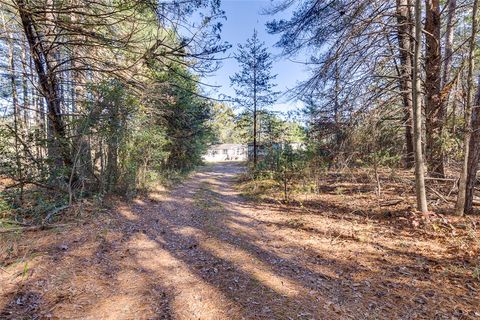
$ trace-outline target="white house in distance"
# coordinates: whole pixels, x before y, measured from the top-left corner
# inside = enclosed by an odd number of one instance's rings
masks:
[[[207,153],[203,156],[203,160],[208,162],[227,161],[245,161],[253,158],[253,143],[247,144],[219,144],[213,145],[209,147]],[[269,149],[266,145],[258,144],[257,154],[260,159],[266,156]],[[289,146],[294,150],[305,150],[305,145],[301,143],[290,143]],[[285,144],[276,143],[270,146],[277,150],[284,148]]]
[[[203,157],[203,160],[208,162],[225,161],[246,161],[248,158],[247,145],[243,144],[219,144],[210,146],[207,152]]]

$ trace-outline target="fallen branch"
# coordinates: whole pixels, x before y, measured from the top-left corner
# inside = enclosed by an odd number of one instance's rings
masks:
[[[455,189],[458,185],[458,182],[459,178],[456,178],[454,182],[451,189],[450,190],[447,196],[448,198],[451,194]]]
[[[42,225],[45,225],[49,220],[52,217],[56,214],[70,207],[70,205],[66,205],[56,208],[49,213],[47,215],[43,221],[42,220]]]
[[[0,220],[0,224],[2,223],[9,224],[13,224],[23,226],[30,226],[30,224],[20,222],[13,220]]]
[[[433,192],[436,195],[442,200],[447,203],[449,202],[446,198],[437,191],[431,187],[427,186],[429,190]]]
[[[392,206],[400,203],[404,200],[401,199],[393,199],[395,200],[384,201],[379,204],[382,207]]]
[[[10,274],[7,270],[0,266],[0,270],[4,271],[5,273]]]
[[[443,181],[455,181],[458,179],[454,178],[446,178],[430,177],[425,177],[425,180]]]
[[[63,227],[68,226],[68,224],[52,224],[48,225],[43,225],[24,227],[11,228],[0,230],[0,234],[6,233],[19,231],[24,232],[34,231],[52,229],[52,228]]]
[[[433,189],[430,187],[428,187],[429,189],[430,190],[445,202],[455,202],[455,199],[447,199],[443,196],[437,191]],[[473,201],[472,199],[472,204],[476,206],[480,206],[480,199],[474,199]]]

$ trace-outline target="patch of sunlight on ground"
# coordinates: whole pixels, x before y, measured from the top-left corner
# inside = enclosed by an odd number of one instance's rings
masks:
[[[169,252],[161,247],[154,241],[150,239],[145,235],[139,234],[129,242],[129,247],[133,252],[137,252],[138,263],[144,268],[155,274],[163,285],[175,292],[172,303],[172,308],[176,319],[228,319],[227,315],[229,311],[234,309],[235,305],[216,288],[206,283],[199,277],[191,272],[189,266],[175,257]]]
[[[198,236],[199,234],[199,230],[195,228],[187,226],[183,226],[185,227],[176,228],[175,232],[176,232],[181,235],[186,237],[191,236]]]
[[[126,207],[122,207],[117,209],[118,213],[128,220],[131,221],[136,221],[138,220],[138,216],[134,213],[133,212],[130,208]]]
[[[236,247],[214,239],[207,239],[201,244],[202,248],[208,250],[220,258],[229,261],[233,264],[238,266],[240,269],[249,274],[261,283],[270,288],[278,293],[289,297],[293,297],[299,294],[303,289],[303,287],[284,277],[282,277],[274,273],[268,265],[257,259],[243,250]]]

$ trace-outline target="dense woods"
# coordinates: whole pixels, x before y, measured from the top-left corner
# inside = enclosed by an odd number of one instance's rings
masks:
[[[427,212],[424,175],[434,178],[459,177],[458,213],[472,212],[478,157],[477,124],[478,86],[476,79],[478,70],[475,64],[478,38],[477,21],[477,1],[413,1],[408,0],[386,1],[285,1],[271,7],[267,12],[273,14],[290,10],[294,12],[291,18],[272,20],[267,26],[270,33],[281,35],[277,45],[282,49],[285,56],[294,57],[304,50],[312,53],[308,66],[312,75],[290,92],[292,97],[302,99],[306,104],[306,116],[308,127],[307,143],[311,148],[326,151],[328,156],[316,151],[315,157],[319,157],[330,166],[356,166],[355,162],[371,163],[381,161],[406,168],[416,167],[417,209]]]
[[[172,1],[162,2],[138,1],[46,1],[1,1],[1,41],[0,45],[2,80],[1,160],[1,176],[13,180],[1,200],[15,207],[21,207],[33,200],[31,195],[25,200],[25,193],[39,190],[56,195],[53,204],[57,201],[74,200],[85,195],[114,193],[129,194],[162,175],[188,170],[200,163],[200,158],[211,138],[211,129],[207,122],[210,116],[212,103],[203,97],[198,82],[200,74],[216,69],[215,54],[228,48],[217,40],[222,14],[217,1]],[[198,23],[190,22],[197,15]]]
[[[233,106],[244,111],[228,119],[234,138],[222,137],[227,127],[216,127],[215,105],[202,92],[202,76],[218,68],[217,54],[230,47],[219,39],[222,14],[218,1],[176,2],[139,2],[135,1],[78,3],[74,1],[4,1],[2,5],[2,124],[1,128],[2,176],[13,180],[2,200],[22,207],[26,190],[61,191],[70,202],[86,194],[131,193],[163,175],[189,170],[201,162],[201,156],[209,144],[221,140],[234,140],[253,143],[253,164],[257,165],[257,144],[263,132],[274,131],[276,114],[267,111],[277,98],[271,55],[256,32],[234,55],[242,69],[230,77],[237,95],[231,98]],[[419,211],[427,211],[424,175],[440,179],[450,176],[459,177],[457,213],[472,212],[479,150],[477,70],[475,63],[477,48],[477,1],[379,1],[287,1],[270,6],[265,13],[274,17],[267,25],[268,32],[279,35],[278,46],[288,58],[308,51],[310,77],[285,94],[306,104],[301,113],[307,136],[303,139],[310,165],[331,167],[384,164],[415,169]],[[292,18],[275,20],[275,14],[293,9]]]

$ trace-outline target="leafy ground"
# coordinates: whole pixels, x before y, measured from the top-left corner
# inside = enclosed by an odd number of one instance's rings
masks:
[[[320,194],[299,197],[302,201],[286,205],[276,202],[274,191],[261,199],[241,196],[252,187],[238,182],[243,166],[230,163],[204,167],[183,184],[170,191],[158,191],[129,203],[118,202],[108,211],[85,218],[81,222],[51,230],[1,234],[0,319],[347,319],[480,319],[479,217],[463,219],[434,214],[423,216],[412,212],[412,194],[408,183],[384,183],[380,197],[373,192],[375,185],[354,173],[347,183],[337,176],[327,177],[320,185]]]

